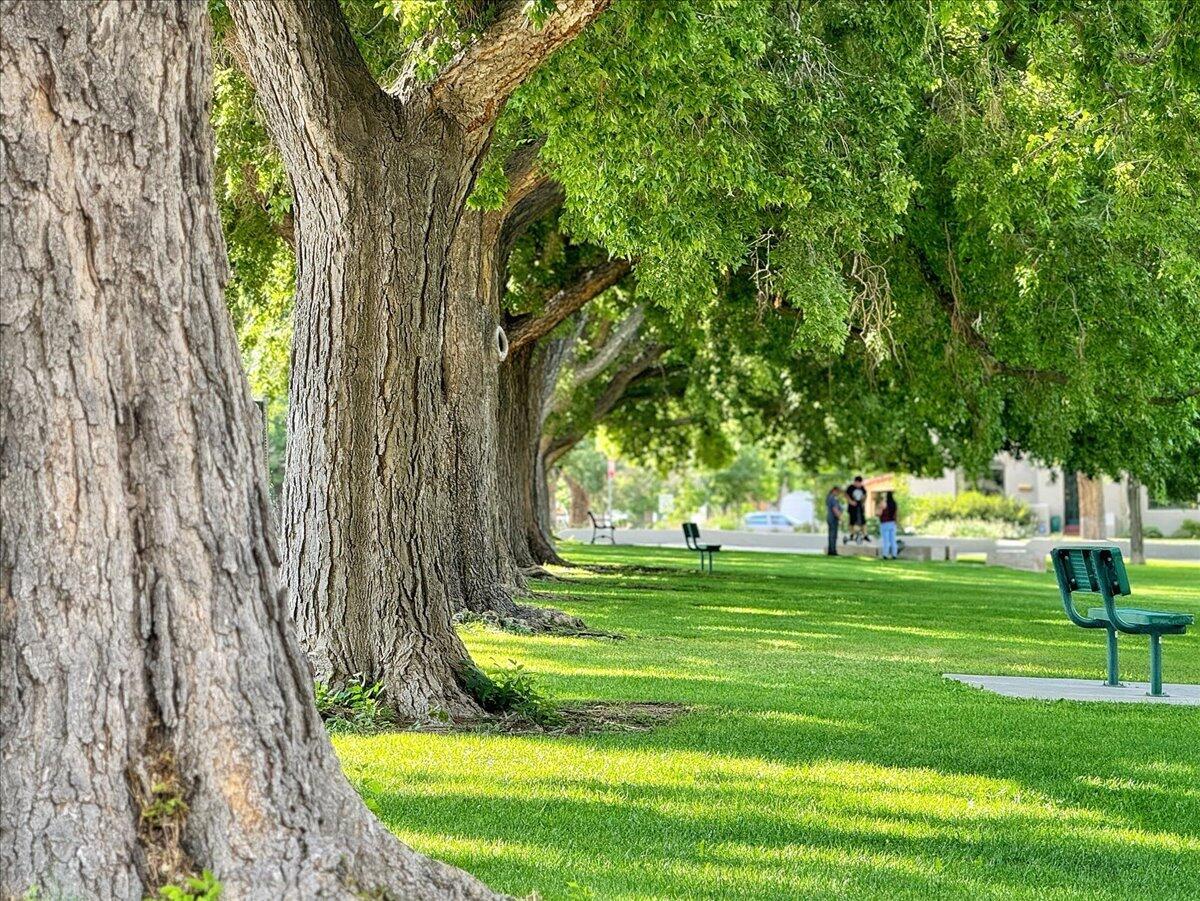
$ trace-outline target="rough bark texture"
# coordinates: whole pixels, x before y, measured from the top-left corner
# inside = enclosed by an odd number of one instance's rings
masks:
[[[4,511],[0,557],[0,896],[140,899],[167,881],[205,867],[217,874],[228,898],[409,897],[489,898],[493,894],[470,876],[411,852],[377,823],[343,776],[313,704],[311,678],[280,591],[259,427],[223,298],[224,254],[212,191],[209,32],[202,3],[6,2],[0,39],[3,181],[0,406],[0,496]]]
[[[508,539],[512,557],[520,567],[535,568],[548,563],[565,564],[555,549],[540,508],[546,504],[546,484],[539,451],[542,420],[542,385],[546,363],[546,348],[534,345],[524,347],[514,353],[501,373],[500,469],[501,505],[504,532]]]
[[[1129,510],[1130,556],[1130,562],[1134,564],[1145,564],[1145,558],[1143,520],[1141,502],[1142,486],[1139,480],[1130,475],[1127,481],[1127,503]]]
[[[500,531],[497,479],[499,232],[492,217],[465,209],[500,106],[517,83],[603,9],[608,0],[572,0],[537,30],[507,6],[481,40],[467,48],[431,86],[405,82],[396,97],[384,93],[367,72],[337,5],[327,0],[239,0],[230,4],[251,76],[294,186],[297,274],[287,470],[281,516],[285,548],[285,577],[301,636],[320,676],[338,683],[358,673],[384,682],[389,700],[407,715],[421,716],[434,709],[467,716],[479,712],[455,675],[470,662],[450,623],[453,608],[508,609],[515,576]]]
[[[1077,476],[1080,518],[1080,538],[1086,540],[1097,540],[1105,538],[1103,483],[1101,478],[1091,478],[1080,471]]]
[[[501,370],[499,442],[502,529],[509,545],[511,558],[522,568],[531,569],[547,563],[564,564],[554,547],[547,515],[549,501],[541,446],[542,430],[560,368],[574,337],[549,339],[548,335],[592,300],[623,280],[632,270],[628,260],[610,260],[585,271],[574,282],[551,295],[540,312],[517,317],[509,322],[510,357]]]

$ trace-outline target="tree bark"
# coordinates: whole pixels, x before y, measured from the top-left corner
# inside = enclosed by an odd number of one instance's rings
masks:
[[[626,260],[610,260],[585,271],[569,285],[549,296],[541,313],[522,316],[510,321],[510,356],[501,373],[499,442],[500,454],[501,513],[512,559],[527,570],[547,563],[566,564],[555,549],[543,510],[547,505],[544,462],[540,452],[541,436],[557,378],[567,352],[578,336],[547,340],[547,336],[591,301],[621,281],[632,269]]]
[[[551,15],[540,31],[508,7],[478,42],[467,47],[430,86],[406,79],[397,97],[385,94],[368,74],[336,3],[319,0],[239,0],[229,3],[256,89],[295,191],[297,272],[287,470],[283,499],[284,571],[302,640],[322,678],[339,683],[358,673],[384,683],[388,699],[403,713],[420,717],[434,709],[471,716],[478,708],[460,687],[457,674],[470,663],[450,621],[454,607],[506,608],[515,575],[500,528],[496,462],[499,347],[499,234],[492,217],[465,208],[488,145],[495,117],[517,83],[607,6],[607,0],[574,0]]]
[[[0,36],[3,284],[0,386],[0,652],[0,896],[139,899],[200,868],[214,871],[229,898],[334,897],[493,897],[471,876],[411,852],[374,819],[344,778],[313,704],[311,678],[280,592],[258,420],[221,292],[227,271],[212,187],[210,32],[201,3],[5,2]]]
[[[501,378],[500,465],[502,493],[501,504],[504,532],[508,539],[512,557],[519,566],[530,569],[549,563],[562,565],[566,562],[559,556],[548,533],[544,529],[544,519],[539,508],[545,501],[545,479],[539,452],[542,418],[542,383],[546,364],[544,348],[534,343],[517,350],[502,369]]]
[[[1086,540],[1100,540],[1105,538],[1103,478],[1091,478],[1080,471],[1077,476],[1080,516],[1080,538]]]
[[[582,484],[573,479],[569,474],[564,473],[564,477],[567,483],[570,494],[568,511],[569,523],[572,528],[581,528],[588,524],[587,513],[590,508],[590,498],[587,491]]]
[[[1141,504],[1142,484],[1133,475],[1129,475],[1127,481],[1127,501],[1129,509],[1130,555],[1130,562],[1134,564],[1145,564],[1143,520]]]

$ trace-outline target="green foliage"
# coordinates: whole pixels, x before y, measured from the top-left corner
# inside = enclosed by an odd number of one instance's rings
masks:
[[[185,879],[183,885],[167,885],[160,888],[156,897],[160,901],[216,901],[222,896],[223,888],[222,884],[209,870],[204,870],[200,876],[190,876]]]
[[[318,680],[314,685],[316,706],[329,732],[334,733],[351,731],[369,733],[392,727],[396,721],[395,712],[382,702],[383,684],[380,680],[368,685],[361,675],[357,675],[342,687],[334,688]]]
[[[1156,526],[1151,525],[1143,527],[1143,537],[1146,538],[1160,539],[1164,537],[1162,530]]]
[[[276,494],[282,481],[295,267],[294,253],[285,237],[291,227],[292,203],[290,183],[255,104],[252,85],[234,63],[222,39],[226,31],[232,27],[223,2],[210,3],[216,32],[212,119],[215,138],[215,187],[231,271],[225,297],[232,317],[252,393],[266,401],[269,475]]]
[[[188,805],[179,793],[178,787],[168,782],[163,781],[154,783],[151,787],[151,800],[143,808],[140,815],[142,820],[149,824],[154,825],[160,824],[164,821],[185,815],[188,810]]]
[[[605,437],[626,456],[659,469],[682,460],[717,470],[745,443],[790,444],[806,470],[856,467],[935,472],[950,464],[976,470],[1004,448],[1073,470],[1136,475],[1155,490],[1195,494],[1200,482],[1200,342],[1200,89],[1200,7],[1185,0],[1024,4],[761,0],[621,0],[517,91],[501,120],[471,204],[492,209],[504,196],[503,160],[522,141],[543,140],[540,162],[564,187],[566,199],[556,237],[516,251],[508,310],[536,311],[549,289],[604,252],[637,259],[637,280],[596,304],[580,332],[580,364],[596,352],[603,334],[636,303],[649,305],[643,339],[670,348],[604,418],[592,415],[609,377],[575,389],[549,425],[555,434],[587,435],[603,418]],[[253,391],[269,399],[272,449],[282,446],[293,260],[284,240],[291,195],[244,82],[219,43],[229,17],[218,0],[216,103],[218,191],[233,271],[229,297]],[[447,0],[341,0],[366,63],[384,85],[403,73],[425,79],[490,22],[490,5]],[[551,9],[540,0],[526,11],[536,25]]]
[[[1011,538],[1026,537],[1033,534],[1036,521],[1032,510],[1020,500],[1000,495],[989,495],[978,492],[966,491],[956,495],[934,495],[909,498],[902,513],[906,528],[910,531],[947,536]]]
[[[464,687],[477,701],[486,712],[499,715],[515,715],[541,726],[551,727],[559,724],[562,719],[556,705],[540,689],[534,675],[515,662],[510,662],[509,666],[496,668],[487,674],[477,667],[469,667],[462,672],[461,679]]]
[[[1178,529],[1173,533],[1172,537],[1182,539],[1200,539],[1200,520],[1185,518]]]
[[[562,467],[563,472],[580,484],[589,495],[594,495],[605,487],[607,479],[607,457],[597,449],[594,440],[588,440],[577,445],[563,458]]]
[[[498,148],[519,134],[544,135],[541,158],[567,190],[563,222],[576,238],[596,242],[615,254],[639,259],[638,276],[647,297],[678,312],[711,307],[716,275],[754,259],[771,289],[796,298],[814,325],[802,337],[829,346],[840,346],[840,322],[851,305],[838,254],[872,236],[892,234],[913,183],[897,153],[900,131],[913,107],[904,83],[922,46],[920,32],[900,22],[917,7],[829,3],[818,6],[720,0],[618,2],[566,51],[558,54],[515,95],[501,124]]]

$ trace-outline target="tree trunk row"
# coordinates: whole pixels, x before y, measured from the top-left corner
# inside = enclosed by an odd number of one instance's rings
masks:
[[[3,284],[0,384],[0,549],[0,897],[140,899],[203,869],[214,871],[228,898],[407,897],[484,898],[494,895],[472,877],[406,849],[373,817],[343,776],[314,706],[311,675],[281,590],[258,423],[222,292],[227,270],[213,195],[209,16],[202,3],[6,2],[0,36]],[[414,597],[413,609],[432,618],[411,631],[414,641],[457,641],[431,621],[442,594],[421,594],[419,581],[439,578],[411,526],[437,524],[444,489],[420,493],[402,517],[383,503],[385,516],[299,516],[298,504],[331,505],[334,485],[377,498],[411,465],[431,466],[447,479],[454,459],[402,443],[402,416],[381,436],[365,415],[376,402],[434,418],[431,429],[448,427],[438,385],[415,374],[439,360],[446,380],[457,378],[452,354],[425,357],[437,342],[386,347],[372,332],[407,316],[434,315],[423,292],[391,286],[410,261],[387,256],[387,235],[357,201],[382,184],[375,170],[326,159],[343,177],[301,192],[308,291],[298,349],[311,355],[338,346],[337,362],[321,378],[301,374],[295,427],[312,434],[312,492],[290,488],[289,516],[303,524],[304,606],[331,605],[329,585],[353,586],[370,561],[380,567],[373,584]],[[421,187],[432,192],[396,231],[447,229],[434,197],[453,205],[470,181],[462,162]],[[377,553],[363,535],[375,526],[394,531],[408,567]],[[414,278],[451,277],[459,260],[431,249]],[[372,386],[390,392],[368,400],[363,391],[378,364],[395,378]],[[313,259],[331,262],[333,286],[318,286],[311,276]],[[354,301],[371,284],[389,301],[378,310]],[[461,311],[444,312],[446,335],[471,329]],[[337,613],[357,620],[400,614],[347,607]],[[358,265],[372,251],[383,253],[387,269]],[[421,653],[392,647],[394,657],[413,667]],[[317,399],[335,405],[336,418],[314,415]],[[337,215],[348,227],[335,230],[321,218]],[[368,452],[383,471],[363,471]],[[353,661],[354,648],[329,648]]]

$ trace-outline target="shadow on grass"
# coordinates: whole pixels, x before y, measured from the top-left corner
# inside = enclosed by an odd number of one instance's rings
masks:
[[[602,647],[569,639],[472,634],[469,642],[476,659],[517,657],[560,698],[634,698],[694,705],[699,710],[652,732],[574,737],[382,736],[338,740],[348,774],[393,829],[422,850],[466,867],[503,890],[547,897],[1116,898],[1200,898],[1200,715],[1186,708],[1025,701],[999,697],[941,679],[946,670],[1101,677],[1103,642],[1062,620],[1052,579],[1031,574],[963,572],[952,563],[893,570],[876,561],[731,554],[717,578],[679,571],[660,581],[609,568],[550,589],[554,602],[569,606],[569,594],[584,597],[590,622],[627,633],[629,641]],[[1186,636],[1172,652],[1182,674],[1198,676],[1195,636]],[[630,555],[652,566],[685,559],[682,552],[654,550]],[[1171,596],[1171,580],[1146,579],[1149,596]],[[1127,659],[1132,679],[1143,664],[1143,643]]]

